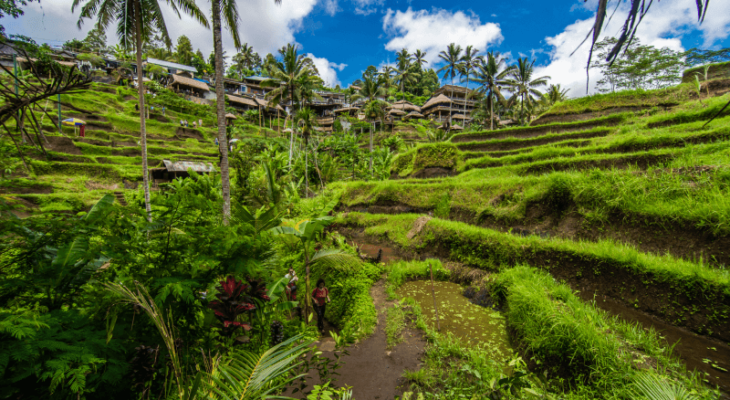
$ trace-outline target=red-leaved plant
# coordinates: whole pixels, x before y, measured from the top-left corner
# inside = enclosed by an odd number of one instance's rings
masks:
[[[268,301],[270,297],[266,295],[266,289],[261,280],[253,280],[249,279],[250,283],[237,280],[232,276],[228,276],[225,281],[221,281],[217,289],[219,293],[216,296],[218,300],[211,301],[208,306],[223,325],[221,334],[230,337],[238,328],[242,328],[246,331],[250,331],[252,328],[250,324],[246,322],[238,322],[237,320],[240,315],[246,312],[250,312],[256,309],[255,298]]]

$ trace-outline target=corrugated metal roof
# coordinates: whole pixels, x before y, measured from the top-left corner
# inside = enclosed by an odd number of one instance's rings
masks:
[[[188,169],[191,169],[196,172],[201,173],[209,173],[215,171],[215,169],[211,163],[198,162],[182,161],[172,162],[168,160],[163,160],[166,169],[170,172],[187,172]]]
[[[148,58],[146,62],[153,64],[168,68],[172,68],[189,72],[195,73],[198,71],[194,67],[186,65],[166,61],[153,58]]]

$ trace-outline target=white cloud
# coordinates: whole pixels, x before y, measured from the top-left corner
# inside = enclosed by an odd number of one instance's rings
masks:
[[[681,43],[681,36],[695,29],[701,30],[707,48],[717,40],[727,38],[730,21],[730,2],[711,2],[704,24],[698,25],[695,3],[684,0],[666,0],[658,3],[655,2],[639,27],[637,37],[642,43],[659,47],[665,47],[678,51],[684,50]],[[589,50],[588,42],[580,47],[571,58],[570,55],[578,46],[592,27],[595,20],[591,19],[579,20],[568,26],[559,34],[545,39],[548,45],[552,46],[549,65],[536,68],[537,76],[547,75],[551,76],[551,83],[559,83],[570,90],[569,95],[573,97],[585,96],[586,84],[586,75],[585,66],[587,62]],[[618,36],[627,14],[626,5],[622,4],[610,23],[603,30],[602,37]],[[601,77],[597,70],[591,69],[590,92],[595,92],[595,84]]]
[[[337,76],[337,71],[341,71],[348,66],[347,64],[341,63],[340,64],[331,62],[323,57],[315,57],[312,53],[308,53],[306,56],[312,59],[313,62],[319,72],[320,76],[325,82],[325,86],[333,87],[340,84],[340,82]]]
[[[376,12],[384,4],[384,0],[352,0],[355,5],[355,14],[365,15],[365,16]]]
[[[338,0],[321,0],[323,1],[323,5],[327,14],[331,15],[329,16],[334,16],[340,9],[338,5]]]
[[[394,37],[384,45],[386,49],[394,52],[405,48],[412,52],[418,49],[427,52],[426,60],[430,63],[438,61],[438,53],[443,50],[451,43],[457,43],[463,47],[471,45],[484,52],[490,45],[498,44],[503,39],[499,25],[495,23],[488,23],[482,24],[478,16],[472,13],[468,14],[462,11],[451,12],[443,9],[422,10],[414,11],[409,7],[405,12],[388,9],[383,21],[383,30]]]
[[[318,0],[307,0],[285,1],[278,7],[273,0],[237,0],[240,18],[239,25],[239,35],[243,43],[248,43],[263,56],[269,52],[274,53],[285,44],[295,42],[294,34],[302,28],[302,20],[311,13]],[[76,28],[79,12],[71,13],[72,0],[52,0],[39,3],[34,2],[25,7],[25,15],[16,20],[4,18],[3,22],[8,33],[20,33],[44,41],[60,44],[72,38],[83,38],[93,26],[94,21],[86,19],[81,32]],[[204,28],[196,21],[184,14],[180,20],[167,5],[162,6],[169,33],[174,43],[179,35],[185,35],[189,37],[194,48],[200,48],[206,58],[213,49],[212,31]],[[229,56],[235,54],[232,38],[224,32],[223,45]],[[110,44],[117,44],[116,26],[110,26],[106,34]],[[208,1],[198,1],[199,6],[210,19],[210,6]]]

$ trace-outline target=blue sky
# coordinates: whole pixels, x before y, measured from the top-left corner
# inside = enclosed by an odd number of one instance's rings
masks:
[[[587,52],[587,45],[573,56],[569,56],[591,27],[597,0],[569,0],[547,1],[541,0],[485,1],[479,2],[459,0],[283,0],[282,6],[275,6],[273,0],[238,0],[241,23],[240,33],[244,41],[252,44],[262,56],[290,42],[300,43],[303,52],[311,54],[327,83],[346,85],[359,77],[368,65],[379,66],[395,59],[395,52],[403,47],[428,51],[429,58],[437,68],[437,54],[451,42],[507,53],[513,57],[528,56],[537,58],[538,73],[551,76],[553,81],[571,89],[571,95],[578,96],[584,93],[584,69]],[[697,25],[693,0],[663,0],[655,3],[643,23],[638,35],[642,42],[679,50],[695,47],[707,48],[730,47],[730,0],[712,0],[705,24]],[[73,37],[83,38],[93,24],[87,22],[81,31],[74,26],[79,14],[70,12],[71,0],[45,0],[39,5],[33,4],[27,8],[26,15],[15,21],[3,20],[8,33],[21,33],[43,41],[59,44]],[[181,21],[168,12],[166,17],[171,36],[187,35],[206,55],[212,48],[212,34],[185,16]],[[627,3],[622,3],[616,16],[605,31],[609,35],[615,35],[619,30]],[[235,53],[229,38],[223,41],[229,54]],[[201,8],[209,9],[208,1],[197,0]],[[110,31],[110,42],[116,42]]]

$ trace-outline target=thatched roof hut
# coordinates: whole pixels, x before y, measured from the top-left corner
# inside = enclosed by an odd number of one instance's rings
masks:
[[[182,76],[177,74],[172,75],[173,80],[171,84],[173,86],[183,87],[203,92],[210,92],[208,85],[205,83],[194,79]]]
[[[408,118],[426,118],[420,112],[414,111],[412,111],[405,116]]]
[[[422,110],[441,104],[450,104],[452,101],[446,96],[442,94],[439,95],[428,100],[426,104],[422,107]]]
[[[421,112],[421,108],[417,106],[412,103],[405,100],[401,100],[394,102],[391,108],[392,109],[397,109],[402,110],[407,112],[412,111]]]
[[[236,108],[251,109],[257,109],[259,106],[257,102],[252,98],[227,95],[227,97],[232,106]]]

